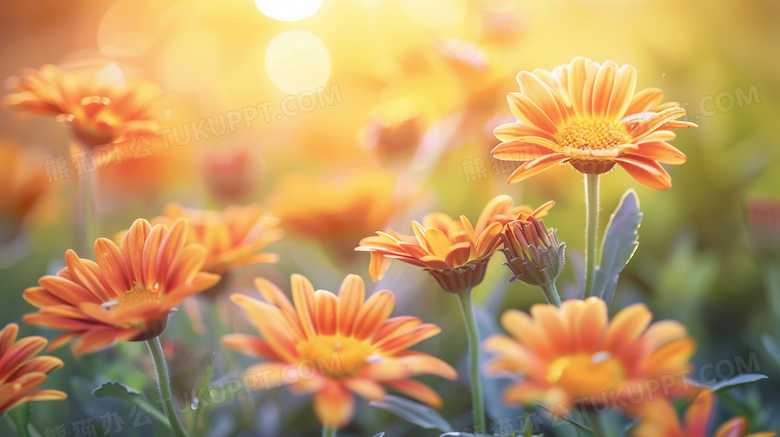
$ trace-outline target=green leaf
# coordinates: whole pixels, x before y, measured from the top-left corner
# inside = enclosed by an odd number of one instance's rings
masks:
[[[385,433],[384,432],[381,432],[376,434],[372,437],[384,437]]]
[[[735,387],[752,383],[764,379],[768,379],[767,375],[759,374],[743,374],[732,378],[720,381],[710,387],[713,392],[724,392],[729,390]]]
[[[780,366],[780,345],[768,334],[764,334],[762,337],[762,343],[767,352],[777,365]]]
[[[388,395],[381,401],[371,401],[370,405],[390,412],[409,422],[426,429],[437,429],[446,432],[452,429],[449,423],[433,409],[425,405],[409,400],[395,396]]]
[[[28,427],[30,420],[30,407],[29,403],[23,403],[5,412],[5,417],[18,432],[23,437],[31,437]]]
[[[125,402],[145,407],[144,410],[149,413],[165,426],[170,429],[170,422],[167,417],[150,403],[142,393],[123,384],[116,382],[108,382],[93,390],[92,394],[96,397],[109,397],[125,401]]]
[[[603,240],[601,250],[601,261],[595,272],[594,279],[594,295],[600,297],[609,303],[612,299],[617,284],[618,276],[633,256],[639,244],[637,231],[641,223],[642,214],[639,209],[639,203],[636,192],[630,188],[623,196],[615,211],[611,216]]]

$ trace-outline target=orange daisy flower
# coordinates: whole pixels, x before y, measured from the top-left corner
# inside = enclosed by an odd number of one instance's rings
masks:
[[[385,273],[392,259],[398,259],[406,263],[422,267],[430,272],[446,291],[458,292],[472,287],[483,280],[487,261],[501,243],[500,234],[504,225],[521,215],[538,217],[543,217],[554,204],[551,200],[535,210],[525,205],[512,207],[512,198],[507,195],[499,195],[487,204],[474,227],[465,215],[455,220],[445,213],[430,213],[423,218],[422,223],[412,221],[414,236],[404,235],[393,231],[377,232],[377,236],[364,237],[356,251],[367,251],[371,253],[370,274],[373,280],[379,280]]]
[[[200,272],[207,254],[202,246],[186,243],[187,226],[185,220],[178,220],[170,227],[160,224],[153,227],[145,220],[137,219],[125,234],[119,246],[105,238],[98,239],[94,246],[97,262],[80,258],[70,249],[65,254],[66,267],[53,276],[44,276],[38,281],[40,286],[28,288],[23,294],[23,298],[40,310],[24,316],[22,320],[33,325],[67,331],[51,343],[50,350],[78,337],[73,347],[76,354],[91,352],[120,341],[144,341],[158,336],[165,328],[169,313],[188,296],[209,288],[219,281],[219,275]]]
[[[423,324],[417,317],[403,316],[388,318],[394,306],[394,294],[387,290],[378,291],[366,300],[364,281],[358,275],[348,275],[342,283],[338,296],[326,290],[316,290],[303,275],[294,274],[291,278],[293,303],[273,284],[263,279],[256,279],[256,285],[266,302],[235,293],[231,299],[244,310],[262,338],[239,334],[222,336],[222,344],[250,356],[266,360],[248,368],[244,375],[254,375],[268,388],[286,385],[296,393],[314,393],[314,408],[317,418],[326,426],[344,427],[354,415],[354,393],[369,400],[382,400],[388,387],[437,408],[443,404],[439,395],[428,386],[409,377],[428,373],[453,380],[458,376],[452,367],[435,357],[407,348],[439,333],[440,328],[432,324]]]
[[[714,396],[710,390],[703,390],[688,407],[685,416],[685,426],[681,425],[674,409],[667,400],[661,399],[652,402],[645,408],[643,418],[633,435],[635,437],[707,437],[714,406]],[[762,432],[746,435],[748,428],[747,420],[743,417],[736,417],[723,424],[716,430],[714,437],[770,437],[775,436],[777,432]]]
[[[691,367],[689,360],[695,349],[695,344],[681,324],[675,321],[662,321],[649,325],[653,314],[642,304],[634,304],[622,310],[609,321],[605,301],[592,297],[585,300],[567,300],[560,308],[547,304],[536,304],[531,307],[530,316],[518,310],[510,310],[504,313],[501,320],[503,326],[512,336],[494,335],[483,341],[483,348],[497,355],[487,364],[487,371],[495,375],[508,374],[522,377],[505,391],[504,400],[509,403],[530,404],[541,402],[563,410],[569,410],[572,406],[609,407],[635,413],[639,405],[656,397],[679,395],[693,389],[693,384],[685,378]]]
[[[278,261],[278,255],[269,253],[256,253],[269,244],[282,238],[283,232],[277,227],[279,220],[267,215],[267,211],[259,205],[231,206],[222,211],[185,208],[173,203],[166,206],[164,215],[151,220],[155,224],[160,223],[170,225],[179,219],[186,219],[188,226],[187,243],[202,245],[206,250],[206,257],[202,270],[212,273],[223,274],[244,266],[260,263],[272,263]]]
[[[510,183],[518,182],[556,165],[566,163],[582,173],[591,174],[605,173],[618,164],[639,182],[653,189],[662,190],[671,187],[671,178],[659,163],[682,164],[686,159],[685,155],[666,142],[675,138],[675,134],[667,129],[697,126],[692,123],[677,120],[687,112],[675,102],[660,104],[664,93],[658,88],[648,88],[634,94],[636,83],[636,69],[630,65],[619,66],[611,61],[600,64],[578,56],[568,65],[557,66],[552,72],[539,69],[530,72],[522,71],[516,76],[522,92],[508,94],[510,109],[519,122],[501,125],[493,131],[501,143],[492,150],[492,156],[500,160],[525,161],[509,178]]]
[[[39,390],[37,389],[47,381],[47,374],[63,366],[63,362],[56,357],[44,356],[34,357],[46,346],[47,340],[39,336],[34,336],[23,338],[17,341],[18,325],[14,323],[10,323],[0,330],[0,414],[20,404],[31,401],[52,400],[62,400],[68,396],[59,390]]]
[[[280,181],[274,193],[269,199],[268,203],[275,216],[279,217],[283,228],[291,234],[303,236],[324,244],[334,245],[341,256],[340,249],[345,250],[347,255],[355,255],[352,251],[357,241],[364,235],[384,226],[399,209],[407,203],[408,196],[396,195],[396,178],[388,174],[379,172],[372,168],[346,173],[335,179],[301,175],[287,176]]]
[[[135,134],[152,134],[157,127],[154,105],[160,94],[159,89],[151,83],[138,79],[126,81],[118,66],[112,63],[100,71],[86,70],[64,71],[55,65],[45,65],[38,71],[30,69],[24,70],[22,76],[10,78],[8,82],[11,93],[2,100],[5,106],[22,110],[22,116],[53,115],[59,120],[71,123],[74,135],[88,147],[95,147],[124,140]]]

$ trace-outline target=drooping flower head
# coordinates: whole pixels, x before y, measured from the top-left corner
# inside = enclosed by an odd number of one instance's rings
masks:
[[[68,396],[61,391],[48,389],[38,390],[47,380],[47,374],[63,366],[63,362],[56,357],[44,356],[35,356],[46,346],[47,340],[39,336],[31,336],[17,340],[18,326],[14,323],[10,323],[0,330],[0,415],[6,411],[20,404],[31,401],[54,400],[62,400]]]
[[[649,403],[643,410],[643,417],[632,436],[637,437],[709,437],[710,422],[714,408],[714,394],[709,390],[703,390],[687,408],[684,425],[681,424],[673,407],[667,400],[661,398]],[[712,437],[770,437],[775,436],[777,432],[761,432],[747,435],[748,427],[747,420],[743,417],[736,417],[726,422],[717,428]]]
[[[687,380],[691,365],[689,361],[695,349],[694,342],[680,323],[669,320],[649,324],[653,316],[643,304],[635,304],[624,308],[609,321],[605,302],[599,298],[591,297],[585,300],[566,300],[559,309],[553,305],[539,304],[531,306],[530,315],[518,310],[510,310],[504,313],[501,320],[503,326],[512,336],[494,335],[484,341],[483,348],[496,355],[487,365],[487,371],[495,375],[508,374],[521,378],[505,391],[503,397],[506,402],[516,404],[532,404],[540,401],[561,411],[575,407],[617,408],[635,414],[640,405],[655,398],[680,395],[694,389],[693,383]]]
[[[444,213],[430,213],[423,218],[422,223],[413,221],[414,236],[404,235],[393,231],[377,232],[377,236],[364,237],[356,250],[371,252],[370,273],[372,279],[379,280],[385,273],[392,259],[398,259],[406,263],[422,267],[430,272],[445,291],[460,292],[473,287],[481,282],[484,276],[486,263],[501,243],[499,236],[504,225],[520,215],[542,217],[555,204],[551,200],[535,210],[525,205],[512,207],[512,198],[505,194],[492,199],[486,206],[474,227],[465,215],[455,219]]]
[[[109,239],[99,238],[94,245],[97,262],[81,258],[71,249],[65,253],[66,267],[60,270],[56,276],[48,275],[38,280],[40,286],[28,288],[23,294],[24,299],[40,310],[22,317],[24,321],[33,325],[67,331],[51,343],[50,349],[58,347],[77,336],[73,347],[76,354],[91,352],[118,342],[147,340],[158,336],[165,328],[169,313],[189,295],[208,289],[219,280],[220,276],[200,271],[207,253],[202,246],[186,243],[187,226],[185,220],[178,220],[169,227],[161,224],[152,227],[146,220],[137,219],[125,234],[118,246]]]
[[[151,220],[153,224],[161,223],[169,226],[179,219],[185,219],[188,225],[187,243],[202,245],[206,250],[206,257],[202,270],[211,273],[223,274],[244,266],[260,263],[272,263],[278,261],[278,255],[269,253],[256,253],[267,245],[282,238],[283,232],[277,227],[279,220],[269,216],[267,210],[259,205],[231,206],[222,211],[185,208],[173,203],[166,206],[164,215]]]
[[[509,105],[518,122],[501,125],[495,129],[495,136],[502,141],[491,153],[498,160],[525,161],[509,178],[510,183],[518,182],[556,165],[566,163],[582,173],[591,174],[605,173],[618,164],[639,182],[653,189],[662,190],[671,187],[671,178],[659,163],[682,164],[686,159],[685,155],[666,142],[676,137],[669,129],[696,126],[695,124],[677,120],[687,112],[678,104],[673,102],[662,104],[663,92],[656,88],[645,89],[635,94],[636,70],[630,65],[619,66],[611,61],[600,64],[579,56],[569,64],[558,66],[551,72],[539,69],[520,72],[517,77],[521,92],[508,94]]]
[[[125,80],[123,73],[116,64],[112,63],[98,71],[86,69],[65,71],[54,65],[45,65],[39,70],[26,69],[20,76],[8,79],[8,87],[11,93],[2,100],[5,106],[21,110],[23,116],[44,115],[54,115],[59,120],[71,123],[74,135],[89,148],[124,141],[133,135],[152,134],[157,128],[156,117],[156,103],[161,92],[154,84],[138,79]]]
[[[296,393],[314,393],[314,409],[319,421],[328,426],[342,427],[350,421],[354,413],[354,393],[369,400],[382,400],[389,388],[432,406],[441,407],[442,399],[430,387],[410,378],[417,375],[429,374],[455,380],[456,372],[448,364],[432,356],[408,348],[439,333],[441,329],[435,325],[422,323],[417,317],[403,316],[389,318],[394,306],[394,294],[386,290],[376,292],[366,300],[363,280],[357,275],[347,275],[337,295],[325,290],[316,290],[304,276],[293,274],[291,280],[293,300],[292,304],[280,289],[266,280],[258,278],[256,284],[265,301],[261,301],[244,295],[234,294],[231,299],[243,309],[262,338],[240,334],[223,335],[222,344],[263,361],[246,370],[247,379],[254,375],[262,382],[257,388],[270,388],[286,385]]]

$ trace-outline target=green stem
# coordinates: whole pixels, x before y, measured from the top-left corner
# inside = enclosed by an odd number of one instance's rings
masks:
[[[483,393],[480,375],[480,365],[479,360],[480,340],[475,318],[471,289],[458,294],[461,312],[467,332],[469,351],[469,359],[470,379],[472,390],[472,399],[474,414],[475,433],[483,433],[487,431],[486,429],[484,405]]]
[[[548,284],[540,286],[545,296],[546,300],[550,303],[555,305],[560,308],[561,302],[560,298],[555,282],[553,282]]]
[[[599,196],[599,174],[585,174],[585,180],[586,202],[586,250],[585,254],[586,262],[586,270],[584,296],[586,298],[593,295],[594,281],[594,276],[597,258],[597,243]]]
[[[324,437],[335,437],[337,431],[335,427],[323,426],[323,430],[322,435]]]
[[[767,292],[767,297],[773,312],[776,319],[780,321],[780,263],[776,262],[767,262],[762,267],[765,285]]]
[[[161,343],[158,336],[154,338],[146,341],[148,347],[154,363],[157,375],[159,389],[163,408],[163,412],[167,417],[172,429],[177,437],[186,437],[187,435],[173,406],[172,397],[168,372]]]

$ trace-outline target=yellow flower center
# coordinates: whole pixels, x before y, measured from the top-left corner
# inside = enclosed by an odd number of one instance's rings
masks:
[[[555,136],[555,142],[562,147],[568,147],[573,149],[588,150],[598,150],[611,149],[623,144],[630,143],[631,137],[623,125],[612,121],[600,119],[592,119],[588,120],[581,120],[573,122],[567,129]]]
[[[139,304],[147,302],[158,302],[162,294],[158,288],[148,289],[136,285],[136,286],[126,292],[113,301],[106,302],[102,304],[103,307],[114,311],[131,308]]]
[[[582,353],[560,357],[553,361],[549,366],[546,377],[547,382],[558,386],[572,394],[575,399],[598,394],[614,388],[625,381],[626,376],[623,364],[612,356],[609,352],[602,351],[592,354]]]
[[[376,348],[365,340],[339,335],[318,335],[296,346],[302,360],[313,362],[323,376],[336,377],[355,374],[368,364],[374,362],[381,362],[384,358],[376,353]]]

